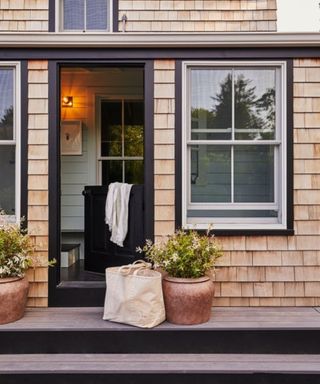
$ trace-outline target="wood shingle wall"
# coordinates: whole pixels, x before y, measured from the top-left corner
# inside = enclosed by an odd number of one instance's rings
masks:
[[[256,31],[276,31],[276,0],[148,0],[119,0],[119,31],[123,30],[121,20],[123,15],[127,16],[126,31],[131,32],[223,32],[230,31],[237,32]],[[0,0],[0,32],[48,32],[49,0]]]
[[[219,306],[309,306],[320,305],[320,60],[316,59],[294,60],[294,194],[295,236],[233,236],[219,237],[225,252],[216,273],[216,291],[214,305]],[[163,154],[170,150],[174,141],[172,137],[168,142],[155,140],[156,188],[155,226],[157,238],[172,233],[174,214],[166,216],[166,209],[171,205],[165,192],[174,194],[172,173],[165,171],[165,167],[157,167],[159,149],[161,142]],[[161,125],[155,116],[155,139],[158,135],[157,128],[167,129],[172,127],[171,112],[168,108],[166,117],[165,104],[162,109],[156,109],[156,116],[161,115]],[[166,61],[157,61],[155,67],[164,72],[164,68],[173,68],[173,63]],[[161,77],[171,88],[173,79],[163,73]],[[155,105],[157,105],[158,85],[155,81]],[[157,184],[161,174],[161,184]]]
[[[185,0],[172,0],[168,1],[162,0],[146,0],[142,1],[132,0],[119,0],[119,30],[122,31],[122,24],[121,19],[124,14],[127,18],[126,27],[126,31],[131,32],[236,32],[259,31],[276,31],[276,0]]]
[[[175,209],[174,205],[175,201],[175,153],[174,142],[175,128],[174,124],[175,118],[175,60],[156,60],[154,63],[154,129],[154,155],[155,161],[154,165],[155,173],[155,235],[157,241],[161,237],[173,232],[175,227]]]
[[[48,258],[48,61],[29,61],[28,66],[28,175],[28,233],[34,237],[36,246],[36,254],[39,264],[46,265]],[[28,306],[47,306],[48,300],[48,270],[44,267],[28,270],[28,277],[31,284],[30,288]]]
[[[33,32],[39,32],[48,31],[48,14],[49,0],[0,0],[0,32],[22,32],[26,31]]]

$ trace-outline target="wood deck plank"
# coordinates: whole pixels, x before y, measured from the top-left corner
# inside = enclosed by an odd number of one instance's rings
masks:
[[[186,326],[174,325],[166,322],[158,326],[156,330],[185,330],[192,329],[207,330],[222,329],[226,330],[245,329],[320,329],[320,312],[313,308],[214,308],[212,312],[212,317],[208,323],[192,326]],[[42,330],[46,329],[55,330],[79,330],[83,329],[90,330],[139,330],[139,328],[132,327],[128,325],[114,323],[102,320],[103,308],[31,308],[26,311],[25,316],[19,321],[10,324],[0,325],[0,332],[11,330]]]
[[[42,373],[49,372],[55,374],[79,372],[90,373],[116,373],[120,374],[133,373],[145,374],[156,373],[229,373],[235,372],[242,373],[259,373],[264,372],[273,373],[320,373],[320,355],[251,355],[243,354],[239,355],[231,354],[202,354],[198,355],[186,354],[173,355],[159,354],[155,355],[143,354],[132,355],[126,354],[119,355],[101,354],[76,354],[51,355],[0,355],[0,374],[12,373],[19,374]]]

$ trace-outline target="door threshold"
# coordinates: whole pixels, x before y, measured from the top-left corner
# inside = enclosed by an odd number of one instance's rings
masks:
[[[103,281],[62,281],[57,287],[58,289],[61,288],[105,288],[106,286],[105,282]]]

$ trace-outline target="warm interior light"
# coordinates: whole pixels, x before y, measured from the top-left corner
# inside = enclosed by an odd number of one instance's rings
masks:
[[[73,96],[63,96],[62,101],[62,107],[72,107],[73,105]]]

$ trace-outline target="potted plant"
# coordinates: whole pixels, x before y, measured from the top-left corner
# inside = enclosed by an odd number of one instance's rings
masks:
[[[217,259],[222,256],[222,248],[212,235],[208,231],[206,235],[201,235],[195,230],[186,231],[182,230],[178,230],[164,242],[154,244],[149,240],[146,241],[146,245],[139,251],[145,252],[147,258],[153,263],[155,268],[159,268],[165,272],[163,278],[163,291],[167,320],[172,323],[179,324],[197,324],[207,322],[210,318],[212,302],[214,293],[214,285],[209,275],[214,269]]]
[[[32,264],[32,256],[34,248],[31,238],[27,235],[26,230],[22,230],[20,224],[7,222],[5,216],[0,213],[0,324],[3,324],[15,321],[21,318],[24,314],[27,300],[29,285],[25,272]]]

